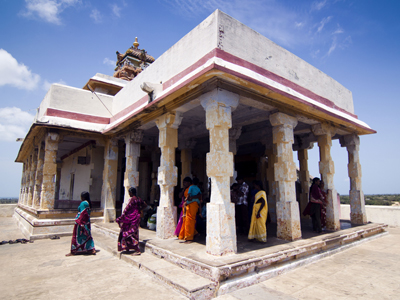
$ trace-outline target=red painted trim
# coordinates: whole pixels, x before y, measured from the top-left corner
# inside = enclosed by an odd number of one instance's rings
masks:
[[[318,110],[356,125],[357,127],[361,127],[371,132],[375,132],[374,130],[358,124],[347,119],[339,116],[324,109],[276,88],[235,71],[226,68],[213,63],[199,72],[173,88],[166,94],[138,110],[137,109],[148,101],[147,95],[127,107],[119,112],[114,116],[110,118],[100,117],[77,113],[69,112],[48,108],[45,115],[49,116],[53,116],[81,121],[86,122],[102,124],[111,124],[113,125],[102,133],[108,132],[133,116],[139,113],[160,101],[210,70],[219,70],[265,87],[275,92],[297,101]],[[307,89],[296,84],[291,81],[260,67],[217,48],[215,48],[189,67],[172,78],[163,83],[164,90],[170,87],[187,75],[203,65],[211,58],[217,57],[229,62],[253,71],[263,76],[290,88],[316,101],[334,109],[347,114],[357,119],[357,116],[337,106],[331,101],[314,93]],[[118,123],[113,123],[122,118]]]
[[[70,112],[51,108],[47,108],[46,112],[45,113],[46,116],[50,116],[63,118],[80,121],[92,123],[105,124],[110,124],[110,118],[95,116],[84,114],[74,112]]]
[[[167,96],[173,93],[183,87],[190,82],[195,79],[199,77],[205,73],[213,69],[215,69],[215,64],[211,64],[211,65],[195,75],[189,78],[185,81],[175,87],[162,97],[153,101],[139,110],[134,113],[134,115],[135,115],[141,112],[150,107],[156,103],[162,100]],[[143,103],[144,98],[147,102],[148,100],[148,96],[145,96],[137,102],[126,108],[115,116],[122,115],[121,118],[124,114],[121,112],[130,112],[132,111]],[[117,123],[114,124],[109,128],[103,131],[102,133],[106,133],[106,132],[110,131],[124,122],[133,116],[133,115],[129,114]],[[119,118],[114,118],[116,119],[111,119],[114,120]],[[137,103],[140,102],[139,104]]]
[[[280,90],[252,78],[213,63],[210,65],[178,85],[176,86],[167,93],[160,98],[155,100],[136,112],[135,111],[135,115],[139,113],[158,102],[162,100],[169,95],[178,90],[197,78],[203,75],[203,74],[212,70],[218,70],[257,84],[265,87],[273,91],[305,104],[315,109],[345,121],[353,124],[358,127],[360,127],[372,133],[376,133],[376,131],[347,119],[338,115],[328,111],[318,106],[312,104],[302,99],[296,97],[290,94],[285,93]],[[132,116],[130,114],[123,119],[106,130],[102,132],[104,133],[111,130],[127,120]],[[132,111],[131,107],[132,108],[136,103],[123,110]],[[180,73],[180,78],[182,78],[188,74]],[[141,102],[144,98],[147,99],[147,96],[137,102]]]
[[[333,101],[320,96],[309,90],[289,80],[256,65],[217,48],[215,48],[191,66],[169,80],[163,84],[163,88],[165,89],[172,85],[191,72],[205,63],[213,57],[217,57],[229,62],[248,69],[257,73],[263,76],[281,84],[290,88],[312,99],[337,110],[347,114],[355,118],[358,118],[357,115],[351,113],[335,105]]]
[[[111,122],[109,123],[112,123],[119,119],[119,118],[123,117],[127,115],[131,112],[135,110],[140,106],[147,102],[149,98],[148,99],[148,95],[146,95],[134,103],[130,105],[124,109],[119,112],[111,118]]]
[[[214,69],[216,69],[235,76],[245,80],[265,87],[275,92],[309,106],[316,110],[318,110],[324,113],[335,117],[344,121],[349,122],[355,125],[371,132],[372,133],[376,133],[376,131],[372,130],[372,129],[359,124],[343,117],[326,110],[326,109],[322,108],[319,106],[310,103],[302,99],[282,91],[281,90],[274,87],[268,85],[262,82],[256,80],[252,78],[226,68],[215,64]]]
[[[168,88],[183,78],[183,77],[192,72],[198,68],[203,65],[210,59],[214,57],[218,57],[217,54],[217,50],[220,50],[218,49],[214,49],[211,51],[196,62],[186,69],[179,73],[177,75],[163,83],[163,90],[167,89]]]

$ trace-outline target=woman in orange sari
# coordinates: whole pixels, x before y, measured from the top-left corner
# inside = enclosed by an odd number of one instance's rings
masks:
[[[196,217],[198,210],[200,206],[201,192],[197,185],[199,180],[196,177],[193,181],[194,184],[189,187],[188,191],[188,195],[185,200],[185,205],[184,203],[183,210],[182,227],[179,234],[179,239],[182,240],[181,243],[192,243],[195,233],[197,233],[195,229]]]
[[[192,185],[192,179],[189,177],[185,177],[183,181],[183,187],[180,193],[179,194],[179,198],[183,200],[182,201],[180,205],[178,206],[182,209],[178,221],[174,235],[179,237],[180,232],[182,227],[183,221],[184,208],[185,200],[188,196],[189,187]]]

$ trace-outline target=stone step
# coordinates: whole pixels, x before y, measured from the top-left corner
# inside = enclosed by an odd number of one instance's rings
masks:
[[[182,246],[177,239],[168,239],[164,240],[156,238],[156,233],[148,230],[141,231],[140,235],[141,239],[140,246],[147,256],[151,256],[148,260],[150,268],[143,266],[143,270],[151,272],[162,281],[164,277],[164,271],[151,269],[161,261],[175,267],[174,270],[183,270],[192,275],[196,275],[205,280],[209,283],[208,287],[203,287],[204,294],[199,293],[203,298],[197,299],[209,299],[213,296],[220,296],[274,277],[298,267],[306,265],[317,260],[344,250],[364,242],[388,234],[385,230],[386,225],[369,223],[365,225],[351,227],[335,232],[326,233],[322,235],[316,235],[292,242],[283,242],[278,239],[270,238],[268,247],[263,247],[228,256],[215,257],[205,253],[205,246],[199,243],[194,243]],[[119,256],[116,250],[117,240],[119,232],[117,225],[112,223],[99,223],[92,226],[95,231],[108,238],[112,243],[107,250]],[[172,284],[177,290],[182,289],[184,295],[194,296],[195,291],[189,291],[188,287],[184,288],[185,276]],[[133,262],[140,264],[140,260],[134,257]],[[156,262],[152,266],[149,262]]]
[[[117,237],[115,232],[106,230],[99,230],[98,227],[93,226],[92,233],[96,246],[110,253],[146,273],[155,279],[190,299],[208,300],[215,297],[216,285],[213,281],[207,279],[151,254],[144,252],[139,256],[135,256],[120,254],[117,250]]]

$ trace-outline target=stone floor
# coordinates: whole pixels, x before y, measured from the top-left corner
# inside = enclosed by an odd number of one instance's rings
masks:
[[[326,258],[319,260],[312,264],[305,266],[263,282],[217,298],[221,300],[268,299],[344,299],[400,299],[400,228],[393,227],[388,229],[389,234],[377,239],[372,240]]]
[[[70,239],[66,237],[58,240],[38,240],[31,244],[8,244],[0,246],[0,260],[2,264],[0,275],[2,286],[0,299],[69,299],[77,297],[85,299],[118,299],[138,297],[162,299],[185,299],[185,297],[162,285],[152,277],[127,263],[114,257],[108,252],[101,248],[96,256],[87,256],[65,257],[69,249]],[[360,244],[347,250],[255,285],[218,297],[217,299],[353,299],[396,299],[400,293],[400,228],[389,228],[387,235]],[[0,240],[16,239],[23,237],[12,218],[0,218]]]

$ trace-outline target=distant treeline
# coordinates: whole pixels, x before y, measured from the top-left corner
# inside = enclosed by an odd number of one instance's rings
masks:
[[[16,203],[18,202],[18,198],[0,198],[0,204],[7,204]]]
[[[364,195],[366,205],[377,205],[390,206],[394,204],[396,202],[400,202],[400,194],[381,194],[383,195],[377,194],[379,195]],[[350,204],[349,195],[342,195],[341,194],[340,199],[341,204]]]

